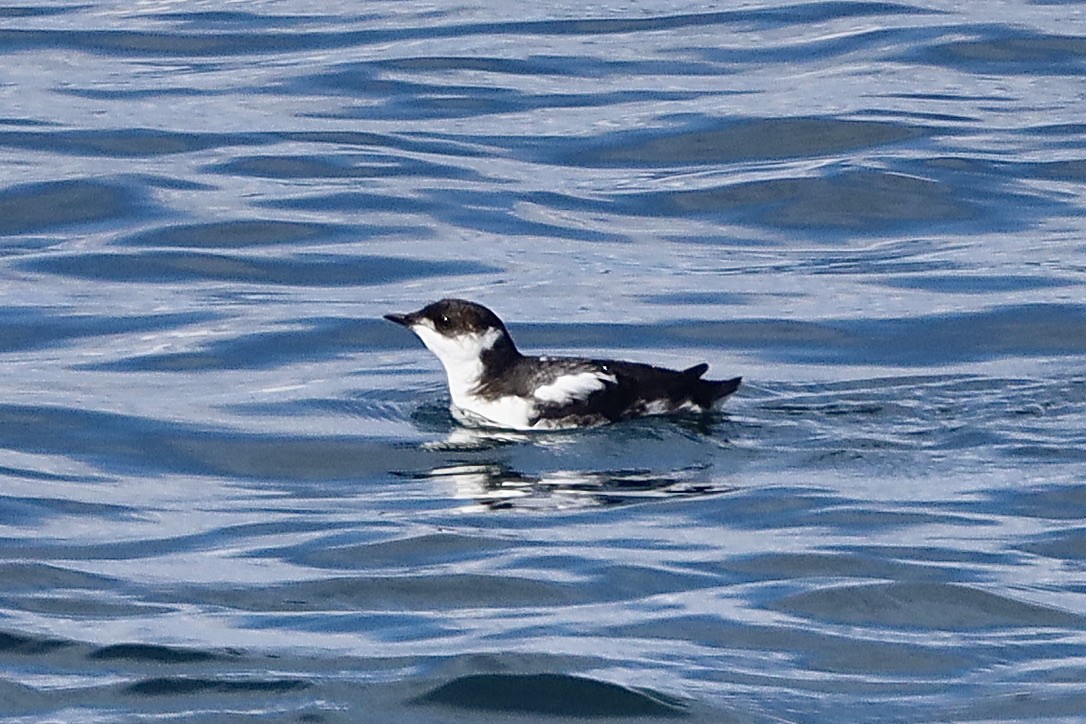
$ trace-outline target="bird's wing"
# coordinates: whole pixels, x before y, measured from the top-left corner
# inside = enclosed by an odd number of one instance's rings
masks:
[[[557,375],[544,384],[539,386],[533,391],[533,397],[543,405],[560,407],[584,401],[594,394],[616,384],[618,380],[615,374],[602,367],[570,369]]]

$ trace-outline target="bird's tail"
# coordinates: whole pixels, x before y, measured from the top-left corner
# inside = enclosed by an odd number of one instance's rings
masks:
[[[694,400],[699,406],[707,410],[721,400],[734,393],[739,387],[742,381],[742,376],[726,380],[702,380]]]

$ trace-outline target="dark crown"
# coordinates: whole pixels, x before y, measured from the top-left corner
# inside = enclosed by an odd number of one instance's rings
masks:
[[[456,299],[443,299],[420,309],[417,316],[427,318],[433,323],[436,330],[446,335],[464,333],[480,333],[496,328],[501,330],[507,334],[504,324],[492,311],[481,305],[466,300]]]

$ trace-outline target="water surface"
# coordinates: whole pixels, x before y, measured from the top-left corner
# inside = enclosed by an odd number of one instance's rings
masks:
[[[659,1],[635,6],[289,2],[26,4],[1,8],[0,165],[0,718],[12,721],[541,721],[650,719],[716,722],[1074,722],[1086,711],[1086,432],[1084,20],[1078,5],[814,2],[714,6]],[[410,334],[380,319],[449,294],[476,299],[501,313],[524,350],[621,357],[682,368],[706,360],[717,378],[743,374],[746,386],[718,414],[538,435],[472,433],[452,421],[439,365]]]

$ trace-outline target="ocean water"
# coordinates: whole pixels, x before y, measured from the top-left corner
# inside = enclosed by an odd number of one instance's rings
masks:
[[[660,720],[702,722],[1079,722],[1086,708],[1086,10],[1076,2],[879,2],[631,3],[385,2],[28,2],[0,6],[0,721],[21,722],[419,722]],[[410,334],[380,318],[453,294],[491,305],[526,351],[619,357],[679,367],[708,361],[712,377],[744,375],[746,385],[717,414],[539,435],[473,433],[452,421],[439,363]]]

